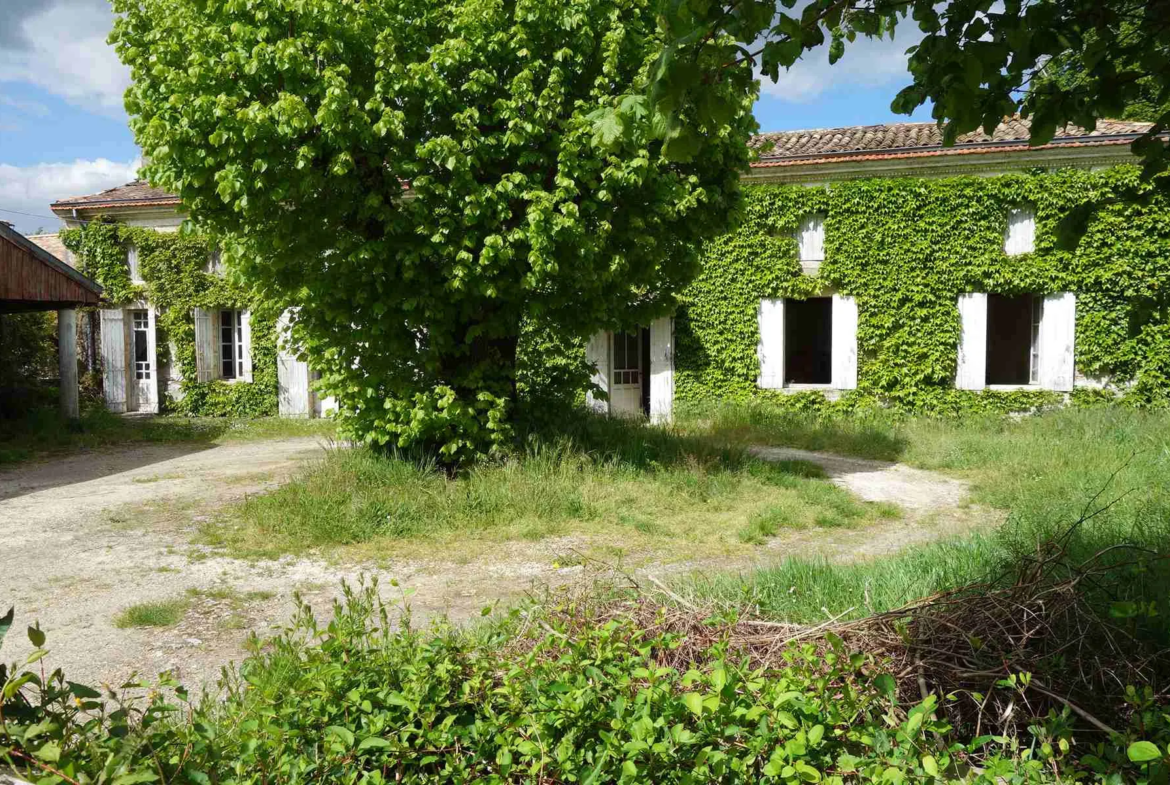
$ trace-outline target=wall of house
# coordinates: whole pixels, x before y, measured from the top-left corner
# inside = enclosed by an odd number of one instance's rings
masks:
[[[103,383],[107,404],[114,410],[172,410],[188,414],[250,416],[273,415],[278,413],[277,343],[276,326],[279,309],[229,281],[212,264],[213,243],[204,237],[177,234],[173,216],[161,216],[159,228],[142,226],[150,218],[136,214],[134,224],[94,221],[62,232],[62,239],[85,270],[103,285],[111,306],[101,310]],[[235,367],[235,378],[227,378],[223,372],[218,319],[225,309],[241,312],[242,362]],[[136,378],[133,354],[133,312],[145,311],[149,320],[151,385],[144,385]],[[134,254],[137,277],[131,276],[130,254]]]
[[[1140,403],[1170,403],[1170,214],[1170,201],[1141,182],[1136,167],[1118,166],[1103,170],[1069,168],[989,177],[922,178],[874,177],[815,187],[796,185],[749,185],[740,228],[706,245],[698,278],[685,292],[675,320],[674,386],[679,403],[766,398],[788,405],[808,406],[846,390],[849,402],[871,399],[909,410],[944,411],[985,406],[1010,408],[1062,398],[1073,389],[1073,332],[1077,383],[1090,378]],[[985,321],[980,334],[980,300],[967,300],[962,316],[959,299],[970,294],[1036,295],[1044,300],[1047,324],[1037,326],[1047,350],[1040,382],[1009,390],[987,390],[983,368],[960,368],[961,343],[969,355],[986,345]],[[783,303],[825,295],[852,300],[857,324],[853,335],[834,335],[833,352],[855,350],[855,378],[841,375],[823,389],[790,383],[774,360],[784,347],[769,336],[783,330]],[[1094,196],[1104,201],[1073,246],[1060,243],[1058,225]],[[1009,218],[1023,211],[1034,218],[1034,235],[1025,251],[1010,237]],[[823,219],[823,260],[809,259],[809,216]],[[1067,368],[1062,365],[1056,346],[1068,346]]]

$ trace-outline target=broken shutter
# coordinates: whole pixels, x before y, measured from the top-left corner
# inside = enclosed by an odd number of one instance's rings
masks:
[[[983,293],[959,294],[958,304],[961,326],[961,330],[956,377],[956,387],[960,389],[973,390],[983,390],[986,384],[987,324],[987,295]]]
[[[857,355],[857,343],[858,311],[855,298],[850,296],[834,295],[832,299],[831,366],[831,385],[837,389],[855,389],[857,385],[858,366]]]
[[[194,308],[194,323],[197,382],[210,382],[218,376],[215,359],[215,332],[213,318],[213,312],[200,308]]]
[[[586,360],[593,368],[591,382],[608,396],[610,392],[609,381],[609,332],[602,331],[595,334],[588,342],[586,348]],[[599,396],[593,388],[586,393],[586,405],[592,410],[599,413],[607,413],[609,409],[608,401]]]
[[[650,420],[655,423],[669,421],[672,414],[673,388],[673,318],[665,317],[653,321],[650,326]]]
[[[784,299],[761,300],[758,309],[758,318],[759,340],[757,351],[759,367],[758,387],[766,389],[782,389],[784,382]]]
[[[1067,292],[1045,296],[1039,332],[1040,385],[1044,388],[1059,391],[1069,391],[1073,390],[1074,374],[1075,311],[1075,294]]]
[[[101,340],[104,395],[107,407],[112,412],[125,412],[127,404],[127,368],[126,361],[127,339],[124,310],[120,309],[102,309],[101,314]]]
[[[241,345],[240,349],[241,379],[246,382],[253,382],[253,366],[251,354],[252,341],[251,340],[250,313],[247,309],[241,312]]]

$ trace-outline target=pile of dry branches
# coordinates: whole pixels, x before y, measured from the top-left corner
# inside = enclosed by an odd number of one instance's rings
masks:
[[[684,669],[703,661],[714,644],[724,641],[758,667],[781,666],[784,650],[797,640],[824,649],[828,632],[837,635],[851,650],[870,653],[896,678],[902,698],[914,702],[932,692],[955,698],[941,703],[953,725],[979,733],[1013,733],[1053,708],[1069,707],[1085,728],[1109,733],[1125,721],[1124,693],[1126,685],[1165,685],[1170,679],[1170,655],[1141,642],[1102,606],[1138,564],[1147,567],[1170,556],[1141,552],[1130,561],[1116,558],[1122,546],[1110,547],[1079,563],[1070,558],[1068,544],[1075,527],[1059,539],[1042,544],[1034,554],[1020,559],[1008,575],[925,598],[895,610],[858,619],[842,620],[849,612],[812,627],[744,617],[729,618],[726,609],[697,605],[654,580],[623,597],[598,604],[581,595],[555,604],[563,609],[561,623],[571,629],[615,619],[631,620],[648,634],[673,633],[680,637],[680,646],[655,653],[661,665]],[[1010,677],[1028,673],[1026,689],[1019,689]]]

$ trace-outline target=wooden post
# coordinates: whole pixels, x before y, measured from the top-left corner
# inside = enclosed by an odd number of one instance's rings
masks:
[[[79,415],[79,391],[77,361],[77,342],[76,311],[72,309],[60,309],[58,313],[58,346],[59,350],[60,404],[61,414],[68,419],[77,419]]]

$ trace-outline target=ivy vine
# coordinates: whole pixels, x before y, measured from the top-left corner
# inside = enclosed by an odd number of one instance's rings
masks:
[[[182,396],[168,396],[163,405],[169,410],[188,415],[221,416],[268,416],[277,414],[277,368],[276,323],[280,309],[230,278],[210,271],[209,261],[216,245],[206,236],[171,233],[100,220],[60,233],[65,246],[81,261],[82,271],[103,285],[107,299],[121,305],[145,299],[159,309],[157,342],[160,366],[169,347],[171,367],[180,373]],[[246,308],[250,312],[253,382],[197,381],[193,309]],[[126,257],[132,245],[136,249],[142,283],[132,283]]]
[[[844,407],[878,402],[901,410],[939,412],[1028,409],[1057,402],[1064,397],[1048,391],[974,392],[953,389],[960,330],[957,296],[965,291],[1012,294],[1071,291],[1077,294],[1076,364],[1085,375],[1105,379],[1109,389],[1102,394],[1077,391],[1076,402],[1100,400],[1124,392],[1126,400],[1145,406],[1170,403],[1170,199],[1139,179],[1137,167],[1124,166],[1102,171],[1065,169],[980,178],[870,178],[822,188],[799,186],[747,186],[744,212],[737,230],[706,245],[699,276],[684,293],[676,321],[676,396],[681,403],[721,399],[769,398],[790,408],[817,408],[828,404],[820,394],[794,396],[757,388],[757,305],[762,298],[807,298],[829,288],[856,297],[859,313],[859,389],[834,405]],[[817,276],[802,276],[795,237],[801,218],[813,213],[825,214],[826,257]],[[1035,252],[1008,258],[1002,245],[1010,210],[1029,206],[1036,214]],[[1057,223],[1092,200],[1102,202],[1075,248],[1062,248],[1057,241]]]

